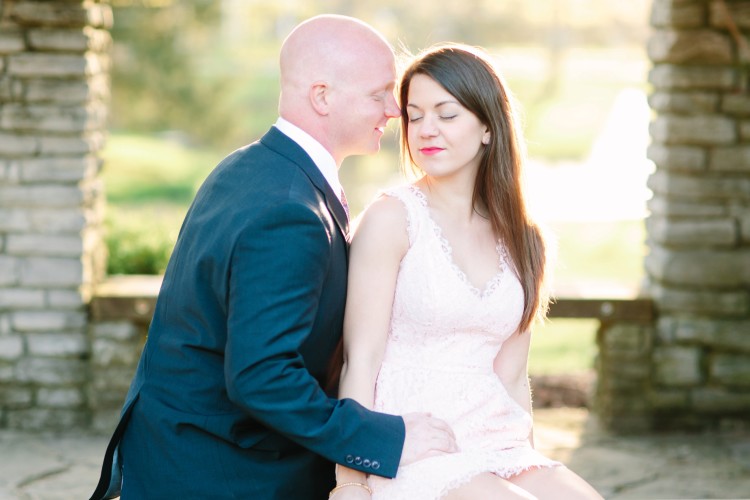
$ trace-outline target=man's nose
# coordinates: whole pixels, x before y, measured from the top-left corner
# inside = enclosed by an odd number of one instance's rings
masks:
[[[390,97],[387,101],[385,113],[388,118],[395,118],[400,117],[401,113],[400,109],[398,105],[394,96],[390,96]]]

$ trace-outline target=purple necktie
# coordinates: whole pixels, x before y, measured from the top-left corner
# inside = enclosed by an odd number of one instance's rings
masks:
[[[340,192],[341,197],[340,195],[341,202],[345,210],[347,217],[348,220],[350,216],[349,207],[345,193],[343,187]]]

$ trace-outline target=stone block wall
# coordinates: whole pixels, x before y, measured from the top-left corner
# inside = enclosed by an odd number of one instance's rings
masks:
[[[109,434],[115,429],[126,396],[144,345],[161,283],[162,276],[113,276],[100,285],[91,303],[90,332],[92,354],[91,359],[91,377],[89,389],[89,409],[91,413],[91,427],[93,431]]]
[[[647,49],[653,64],[649,79],[653,88],[649,102],[656,115],[650,127],[652,143],[647,153],[657,167],[648,184],[654,194],[649,206],[651,214],[647,221],[649,252],[645,263],[650,282],[649,289],[660,315],[654,329],[649,386],[644,394],[653,427],[716,425],[728,420],[746,420],[750,414],[750,44],[750,1],[726,0],[654,0],[651,19],[653,30]]]
[[[101,163],[97,155],[104,142],[109,90],[111,7],[93,0],[50,0],[46,1],[0,0],[0,427],[39,429],[62,429],[89,425],[88,396],[90,341],[88,335],[88,306],[94,285],[103,275],[104,255],[101,234],[103,196],[98,174]]]

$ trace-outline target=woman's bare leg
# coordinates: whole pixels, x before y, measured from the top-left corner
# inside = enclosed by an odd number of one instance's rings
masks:
[[[441,500],[503,500],[507,499],[530,500],[536,499],[536,497],[510,482],[494,474],[488,472],[479,474],[460,487],[450,491]]]
[[[598,492],[582,478],[566,467],[562,466],[546,467],[531,469],[507,480],[540,499],[548,499],[561,500],[602,499]]]

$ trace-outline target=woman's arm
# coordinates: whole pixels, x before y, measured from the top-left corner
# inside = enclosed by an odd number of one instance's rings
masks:
[[[382,360],[388,335],[396,283],[400,263],[409,246],[405,206],[398,200],[390,197],[382,197],[374,202],[364,213],[353,238],[350,251],[348,286],[346,308],[344,320],[344,358],[339,389],[339,398],[352,398],[370,410],[373,405],[375,384]],[[365,473],[339,466],[337,470],[337,483],[365,482]]]
[[[519,405],[531,415],[532,409],[531,394],[527,370],[531,336],[531,330],[521,333],[515,333],[503,343],[501,349],[494,362],[494,370],[509,394]],[[533,448],[533,429],[529,438]]]

